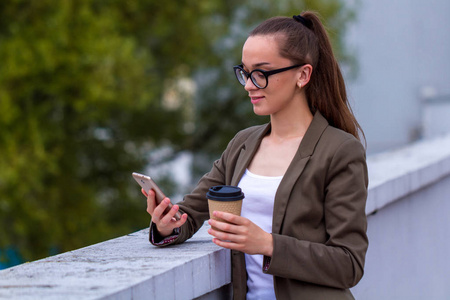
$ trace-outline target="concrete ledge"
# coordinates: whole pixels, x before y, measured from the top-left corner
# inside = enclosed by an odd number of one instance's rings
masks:
[[[211,242],[211,238],[206,231],[209,227],[206,223],[202,228],[192,239],[181,245],[159,248],[152,246],[148,241],[148,229],[142,230],[132,234],[80,249],[0,271],[0,299],[6,299],[126,299],[191,299],[201,296],[217,289],[231,282],[231,271],[230,252],[217,246]]]
[[[383,153],[376,155],[369,156],[367,160],[369,173],[369,192],[366,209],[368,215],[374,213],[385,206],[427,186],[442,178],[450,175],[450,135],[445,135],[434,139],[425,140],[412,144],[400,149]]]

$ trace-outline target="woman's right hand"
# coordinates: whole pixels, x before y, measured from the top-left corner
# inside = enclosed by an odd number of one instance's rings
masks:
[[[170,199],[166,197],[158,206],[156,202],[155,192],[152,190],[147,194],[143,188],[141,191],[147,198],[147,211],[152,217],[152,221],[156,226],[159,233],[162,237],[166,237],[172,234],[173,230],[182,226],[186,222],[187,218],[187,214],[185,213],[181,216],[180,220],[177,221],[174,216],[179,211],[179,206],[174,204],[168,213],[164,214],[166,209],[170,203]]]

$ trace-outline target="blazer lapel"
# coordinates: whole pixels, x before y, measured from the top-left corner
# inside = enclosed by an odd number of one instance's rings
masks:
[[[309,160],[314,151],[315,147],[328,124],[325,118],[317,111],[314,116],[313,120],[310,125],[304,136],[296,154],[286,172],[278,188],[275,196],[273,216],[272,227],[272,233],[280,233],[287,205],[289,201],[301,201],[298,199],[290,199],[291,192],[295,184],[299,179]]]
[[[261,142],[265,135],[269,132],[271,127],[270,123],[265,126],[261,126],[263,127],[247,138],[247,139],[244,143],[240,151],[240,153],[236,163],[234,173],[232,178],[231,185],[237,186],[245,171],[255,154]]]

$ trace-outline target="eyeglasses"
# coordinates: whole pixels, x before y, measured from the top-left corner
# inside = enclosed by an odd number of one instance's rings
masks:
[[[241,84],[245,86],[249,77],[253,84],[258,88],[263,89],[267,87],[268,83],[268,77],[271,75],[283,72],[298,67],[303,66],[303,64],[299,64],[288,67],[282,68],[274,70],[268,71],[257,69],[254,70],[249,73],[244,70],[242,65],[238,65],[233,67],[236,77]]]

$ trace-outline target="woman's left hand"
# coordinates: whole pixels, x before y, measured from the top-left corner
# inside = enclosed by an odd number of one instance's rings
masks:
[[[214,243],[224,248],[236,250],[249,254],[260,254],[271,257],[273,252],[273,239],[271,234],[263,230],[258,226],[246,218],[225,212],[215,211],[214,210],[213,215],[230,223],[221,222],[210,218],[208,222],[210,225],[222,231],[223,232],[210,228],[207,232],[216,238],[212,239]]]

